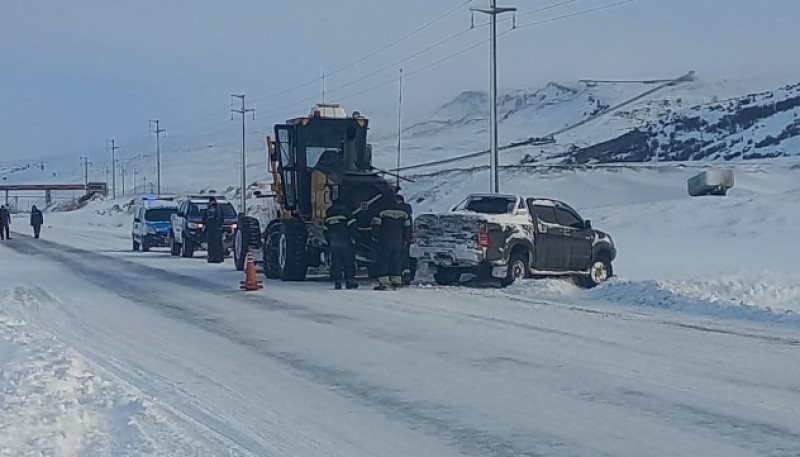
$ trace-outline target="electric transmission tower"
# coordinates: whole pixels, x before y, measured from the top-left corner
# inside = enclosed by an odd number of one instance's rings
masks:
[[[499,176],[498,137],[497,91],[497,16],[509,12],[515,12],[517,8],[511,7],[497,7],[496,0],[490,0],[490,7],[486,9],[482,8],[472,8],[471,11],[489,15],[490,19],[490,94],[489,98],[490,106],[490,192],[495,193],[499,193]]]
[[[241,107],[237,109],[232,107],[231,112],[231,117],[235,113],[240,114],[242,119],[242,146],[241,169],[241,214],[246,214],[246,200],[247,196],[246,173],[246,113],[252,113],[252,119],[255,120],[255,109],[251,108],[246,108],[245,101],[245,94],[233,95],[231,97],[236,98],[241,100]]]
[[[160,142],[161,134],[166,134],[166,129],[160,128],[160,121],[156,119],[157,120],[150,120],[150,132],[155,134],[156,139],[157,151],[157,192],[160,196],[161,192],[161,161]]]
[[[111,168],[112,178],[112,199],[116,199],[116,163],[117,165],[116,156],[116,151],[121,147],[116,146],[115,139],[110,139],[110,145],[109,149],[111,150],[112,158]]]
[[[88,167],[94,164],[88,160],[90,159],[86,156],[81,156],[80,158],[80,162],[83,167],[84,167],[85,177],[85,185],[86,195],[88,195],[89,194]]]

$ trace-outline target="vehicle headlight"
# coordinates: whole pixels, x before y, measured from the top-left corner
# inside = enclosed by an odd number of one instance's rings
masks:
[[[191,229],[203,229],[204,225],[203,223],[193,223],[189,222],[191,223],[187,223],[187,227]]]
[[[155,229],[151,226],[148,226],[147,229],[147,233],[150,234],[155,234],[157,233]]]
[[[238,227],[238,224],[237,223],[233,223],[231,226],[231,231],[236,231]]]

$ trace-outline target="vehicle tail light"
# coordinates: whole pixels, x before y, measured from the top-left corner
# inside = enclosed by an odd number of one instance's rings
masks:
[[[489,230],[487,224],[481,224],[479,227],[477,241],[479,247],[484,248],[489,248]]]

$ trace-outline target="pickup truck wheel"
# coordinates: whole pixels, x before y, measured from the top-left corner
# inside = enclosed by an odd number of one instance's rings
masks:
[[[171,255],[176,257],[180,255],[181,253],[181,245],[177,243],[173,234],[170,234],[170,253]]]
[[[133,240],[132,250],[135,252],[140,250],[140,245],[137,241]]]
[[[458,269],[447,268],[439,267],[434,275],[434,279],[438,285],[445,286],[450,286],[455,284],[459,282],[461,273]]]
[[[501,280],[501,285],[504,287],[511,286],[515,281],[527,278],[529,274],[529,266],[527,253],[523,251],[517,251],[513,252],[509,261],[506,277]]]
[[[182,249],[181,253],[182,257],[187,258],[193,258],[194,254],[194,247],[192,244],[191,240],[190,240],[185,237],[184,236],[183,242],[181,245]]]
[[[606,281],[613,276],[613,268],[611,262],[605,258],[601,257],[594,261],[590,267],[588,276],[582,278],[581,285],[587,288],[592,288],[597,286]]]
[[[143,237],[142,242],[140,246],[140,251],[143,252],[149,252],[149,246],[145,237]]]

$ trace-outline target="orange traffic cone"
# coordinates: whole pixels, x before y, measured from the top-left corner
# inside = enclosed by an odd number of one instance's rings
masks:
[[[253,291],[261,289],[263,287],[262,282],[258,279],[253,255],[251,250],[248,250],[246,259],[245,276],[245,280],[240,282],[240,289],[246,291]]]

